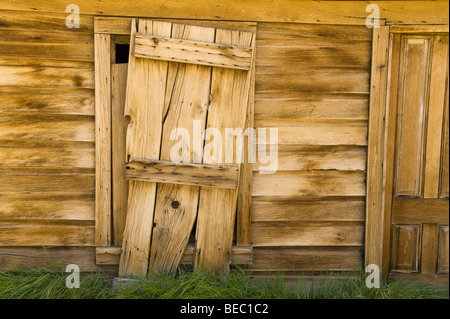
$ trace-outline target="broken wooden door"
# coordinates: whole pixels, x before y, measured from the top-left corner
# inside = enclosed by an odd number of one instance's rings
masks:
[[[255,35],[251,32],[214,28],[140,19],[132,21],[125,112],[130,118],[126,142],[127,162],[125,176],[130,180],[126,223],[119,269],[120,276],[130,276],[146,273],[147,269],[172,273],[179,266],[196,220],[195,268],[208,268],[219,273],[227,270],[231,253],[240,165],[237,159],[225,164],[222,148],[224,143],[218,143],[218,136],[225,137],[226,128],[245,128],[255,39]],[[205,147],[205,139],[208,135],[214,147]]]
[[[417,273],[437,278],[443,274],[448,274],[449,242],[448,214],[449,206],[448,168],[449,164],[448,107],[448,49],[449,41],[448,34],[407,34],[395,33],[392,39],[392,58],[390,95],[390,105],[397,114],[390,125],[397,138],[391,138],[391,144],[395,154],[392,158],[393,175],[392,208],[392,235],[391,268],[392,272]]]

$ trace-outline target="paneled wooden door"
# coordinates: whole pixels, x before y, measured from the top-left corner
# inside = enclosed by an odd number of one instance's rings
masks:
[[[388,202],[392,199],[391,232],[391,252],[390,265],[391,273],[406,273],[413,274],[433,280],[448,282],[449,260],[449,121],[448,55],[449,51],[449,33],[437,34],[391,33],[390,77],[388,101],[390,109],[388,149],[390,148],[388,164]]]

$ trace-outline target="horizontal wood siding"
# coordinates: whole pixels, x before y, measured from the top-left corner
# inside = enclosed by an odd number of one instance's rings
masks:
[[[253,269],[255,273],[280,270],[289,272],[310,271],[349,271],[362,268],[363,260],[365,207],[365,174],[366,168],[370,62],[372,30],[358,26],[308,25],[277,23],[258,23],[257,46],[255,112],[255,127],[260,128],[278,128],[278,171],[273,174],[260,174],[258,170],[268,164],[253,164],[252,243],[254,247]]]
[[[279,167],[275,174],[264,175],[259,173],[259,163],[253,166],[253,204],[251,240],[254,246],[254,273],[281,270],[293,272],[339,270],[348,271],[361,268],[363,261],[363,248],[369,78],[372,30],[362,26],[274,23],[258,23],[257,39],[255,111],[255,127],[260,128],[279,128]],[[94,206],[95,154],[93,17],[82,15],[80,29],[68,29],[65,25],[66,14],[10,11],[1,11],[0,20],[0,141],[0,231],[0,238],[0,268],[4,269],[17,264],[27,267],[76,263],[86,271],[95,270],[94,233]]]
[[[79,265],[82,271],[95,271],[94,230],[94,163],[95,155],[94,132],[94,68],[93,17],[81,16],[81,29],[68,29],[65,24],[66,14],[2,11],[0,17],[0,268],[5,269],[17,265],[25,267],[51,266],[64,267],[71,262]]]

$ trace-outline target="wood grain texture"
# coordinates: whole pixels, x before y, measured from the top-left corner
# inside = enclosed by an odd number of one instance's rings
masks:
[[[253,260],[253,247],[249,246],[237,246],[233,245],[231,252],[231,257],[230,261],[231,265],[237,265],[242,266],[251,264]],[[182,261],[181,259],[181,264],[188,265],[193,265],[195,261],[195,244],[188,244],[186,249]]]
[[[128,121],[124,116],[128,64],[115,64],[111,65],[111,76],[112,80],[111,89],[111,121],[112,129],[111,133],[112,153],[112,170],[111,174],[112,182],[112,214],[113,242],[115,246],[121,246],[123,241],[123,236],[126,220],[128,193],[128,182],[125,178],[123,168],[126,162],[126,129],[128,125]]]
[[[94,141],[94,121],[93,117],[79,116],[70,116],[20,113],[3,113],[0,118],[0,139],[15,140],[13,139],[30,140],[51,140],[74,141],[83,141],[90,142]]]
[[[426,138],[425,126],[427,117],[430,68],[432,38],[428,36],[417,37],[413,36],[402,36],[402,44],[400,62],[399,95],[398,106],[397,139],[395,191],[395,195],[410,195],[420,197],[423,192],[423,186],[424,150]]]
[[[178,218],[174,219],[177,223],[171,222],[170,214],[165,213],[174,209],[166,209],[175,202],[186,206],[191,212],[196,213],[196,200],[198,200],[198,189],[181,186],[176,188],[172,185],[159,184],[156,202],[152,247],[150,255],[150,269],[169,270],[176,269],[183,252],[186,246],[191,227]],[[160,158],[169,160],[171,146],[175,143],[168,141],[172,127],[184,126],[192,127],[192,123],[187,123],[193,119],[188,117],[181,123],[179,114],[183,113],[195,115],[200,115],[198,106],[207,105],[209,97],[209,91],[210,87],[209,80],[205,82],[204,90],[198,84],[212,73],[209,68],[203,67],[170,63],[167,75],[167,86],[164,92],[165,97],[163,115],[164,119],[162,137],[162,147],[160,151]],[[172,37],[178,38],[183,37],[190,40],[202,40],[199,35],[207,28],[199,27],[188,27],[173,24]],[[195,219],[195,213],[194,218],[187,218],[186,221],[193,225]],[[195,162],[198,157],[195,150],[192,155]],[[177,195],[183,188],[185,196],[181,196]],[[181,107],[177,110],[176,105],[179,101]],[[211,43],[214,39],[214,33],[211,33]],[[172,247],[165,246],[169,241]],[[205,90],[206,94],[195,94],[200,93]],[[199,95],[204,101],[198,100]],[[146,156],[139,156],[145,158],[153,158]],[[168,196],[174,200],[167,200]],[[166,237],[172,233],[173,237]],[[177,31],[181,27],[181,33]],[[187,230],[186,235],[182,234]],[[194,99],[190,97],[198,96]],[[165,231],[170,228],[170,232]],[[198,87],[192,86],[193,83]],[[174,208],[179,209],[178,205]],[[187,216],[190,214],[182,214]]]
[[[96,247],[96,263],[99,265],[118,265],[119,263],[120,256],[122,252],[122,247]],[[234,265],[247,265],[252,262],[253,252],[253,248],[248,246],[233,246],[232,251],[232,259],[231,263]],[[182,258],[179,264],[186,265],[193,265],[195,256],[195,245],[191,243],[187,245]]]
[[[252,271],[272,271],[274,270],[281,271],[353,271],[361,268],[363,263],[363,252],[360,247],[270,247],[254,247],[254,259],[252,266]]]
[[[241,163],[237,199],[236,226],[236,245],[250,246],[251,236],[251,223],[252,201],[252,165],[250,160],[249,151],[244,152],[244,162]],[[252,65],[250,70],[251,74],[246,119],[244,130],[254,127],[255,101],[255,87],[256,77],[255,73],[256,65],[256,44],[253,44],[253,50]],[[251,142],[251,141],[247,138],[244,142],[243,148],[247,150]],[[254,35],[254,42],[256,39]]]
[[[209,20],[194,20],[162,18],[158,18],[157,21],[162,21],[180,24],[185,24],[205,27],[247,31],[256,32],[256,22],[231,21]],[[112,17],[96,16],[94,19],[94,33],[101,33],[130,36],[130,31],[132,18],[124,17]]]
[[[48,246],[94,246],[94,226],[76,226],[54,225],[40,225],[26,224],[22,221],[18,224],[7,222],[2,222],[0,225],[0,246],[33,246],[37,247]]]
[[[96,188],[95,192],[96,200],[96,206],[95,210],[96,222],[95,240],[97,246],[109,246],[111,243],[111,187],[112,189],[111,180],[111,91],[110,46],[111,40],[109,35],[103,35],[99,34],[95,36],[95,89],[95,116],[96,168]]]
[[[278,144],[283,145],[359,145],[363,146],[367,145],[367,123],[364,121],[351,121],[347,122],[331,121],[302,121],[304,120],[297,121],[294,119],[286,120],[256,120],[255,123],[256,128],[265,128],[268,136],[270,132],[270,128],[276,128],[278,132]],[[268,137],[266,141],[270,140]]]
[[[249,70],[251,66],[252,51],[250,47],[227,45],[210,42],[206,42],[190,40],[165,38],[154,36],[143,35],[138,33],[135,37],[135,45],[133,54],[137,57],[147,58],[177,62],[237,69]]]
[[[253,196],[365,196],[365,173],[356,171],[288,171],[284,172],[279,172],[269,175],[264,175],[254,172],[253,179]]]
[[[169,161],[153,160],[135,160],[126,164],[125,169],[125,179],[163,183],[198,186],[236,189],[238,185],[238,175],[239,171],[238,167],[229,166],[182,163],[177,163]]]
[[[253,197],[252,210],[252,222],[266,221],[275,222],[280,221],[284,222],[337,221],[365,221],[365,201],[363,197],[352,197],[346,198],[342,196],[330,197],[313,197],[291,196],[269,196],[259,197]]]
[[[265,140],[269,141],[270,128],[276,128],[278,132],[278,145],[360,145],[364,146],[367,145],[367,123],[363,122],[346,123],[320,122],[304,122],[296,123],[295,120],[277,120],[256,120],[255,123],[256,128],[266,128],[266,132],[267,136]]]
[[[351,146],[299,145],[278,145],[278,171],[298,171],[303,170],[307,171],[314,170],[339,170],[346,171],[357,170],[366,171],[367,149],[365,146]],[[252,165],[253,171],[260,171],[261,164],[256,163]]]
[[[319,66],[340,67],[346,66],[355,67],[368,68],[370,64],[371,39],[372,35],[371,30],[365,27],[359,26],[342,26],[317,24],[258,23],[257,45],[261,50],[257,57],[257,64],[261,66],[268,66],[272,65],[275,58],[280,65],[301,65],[311,67]]]
[[[391,34],[390,38],[389,59],[387,92],[386,126],[384,139],[385,147],[384,162],[383,166],[385,169],[385,191],[382,209],[384,210],[384,237],[382,242],[383,248],[381,257],[383,261],[383,273],[388,273],[390,265],[391,251],[391,227],[391,216],[392,204],[394,188],[394,179],[396,144],[397,103],[400,97],[398,95],[399,89],[399,81],[398,81],[400,69],[401,43],[402,34]]]
[[[130,53],[128,75],[125,114],[130,116],[130,123],[127,130],[126,148],[128,160],[133,160],[137,158],[159,158],[160,148],[166,79],[168,66],[166,62],[135,58]],[[120,277],[143,274],[147,272],[149,254],[153,223],[156,188],[156,183],[151,183],[136,181],[131,181],[129,185],[129,192],[126,225],[123,238],[123,252],[120,259],[119,272]],[[139,20],[138,30],[133,19],[131,33],[131,48],[134,48],[134,36],[136,32],[151,32],[156,35],[170,36],[171,24],[167,23]],[[140,137],[151,135],[152,139],[139,139]],[[154,86],[150,92],[147,88],[150,82]]]
[[[0,42],[0,54],[3,56],[12,56],[33,57],[49,59],[62,59],[78,61],[94,61],[94,47],[91,34],[83,34],[77,37],[73,36],[71,37],[69,33],[64,33],[40,31],[15,31],[7,30],[6,32],[0,29],[0,35],[2,40]]]
[[[438,249],[438,230],[439,232],[438,224],[432,224],[424,223],[422,226],[422,238],[421,257],[421,261],[420,270],[421,274],[435,274],[437,269]]]
[[[0,267],[50,267],[64,269],[67,263],[77,263],[83,271],[96,270],[93,257],[94,233],[94,163],[95,159],[94,140],[94,48],[93,25],[90,17],[81,16],[81,28],[70,30],[65,26],[66,14],[55,14],[9,11],[2,11],[0,18],[0,67],[1,71],[0,100],[0,132],[0,177],[2,185],[0,199],[0,236],[1,248]]]
[[[0,220],[15,219],[23,219],[25,223],[30,220],[53,220],[76,221],[94,221],[94,209],[95,203],[91,200],[66,200],[62,201],[48,200],[24,200],[0,199]]]
[[[21,147],[19,145],[16,147],[6,147],[0,146],[0,167],[16,166],[31,167],[75,167],[94,168],[95,150],[87,148],[85,149],[59,148],[31,148]]]
[[[441,151],[441,166],[440,179],[439,198],[449,198],[449,137],[449,85],[447,84],[446,98],[444,112],[443,133]]]
[[[392,230],[392,248],[391,271],[396,272],[412,272],[416,273],[420,272],[419,267],[421,240],[421,225],[393,225]]]
[[[166,1],[164,6],[160,6],[158,2],[152,1],[135,1],[132,6],[125,2],[118,4],[110,0],[100,2],[80,1],[79,6],[83,9],[83,13],[91,15],[156,17],[163,18],[225,20],[312,23],[359,25],[365,25],[367,3],[363,1],[305,1],[293,2],[286,0],[275,2],[267,0],[254,0],[243,2],[236,0],[229,1],[225,4],[218,1],[209,1],[205,0],[180,2],[172,0]],[[390,24],[448,24],[448,3],[444,1],[377,1],[376,3],[382,8],[381,19]],[[12,0],[1,4],[0,9],[65,13],[66,2],[59,0],[49,3],[43,0],[27,1]]]
[[[448,36],[433,36],[433,53],[431,62],[431,66],[429,96],[429,103],[426,138],[425,163],[424,172],[425,176],[424,181],[424,198],[439,198],[439,193],[440,175],[441,169],[442,129],[437,129],[443,126],[446,92],[446,88],[448,85],[448,50],[449,40]]]
[[[372,61],[370,107],[369,128],[368,137],[367,172],[367,180],[365,250],[365,265],[372,264],[379,265],[384,274],[388,271],[387,254],[389,247],[387,241],[390,236],[390,221],[388,218],[390,209],[386,207],[386,198],[391,195],[385,193],[388,170],[386,163],[389,151],[386,147],[386,140],[389,133],[387,129],[390,119],[390,115],[387,102],[388,78],[388,65],[390,56],[389,45],[389,27],[373,28]]]
[[[0,85],[29,86],[50,86],[71,87],[94,88],[93,73],[86,70],[67,69],[51,67],[40,67],[0,66]]]
[[[13,93],[9,94],[0,94],[0,112],[28,112],[61,114],[94,115],[94,100],[93,96],[78,96],[62,95],[34,94],[22,94]]]
[[[122,252],[122,248],[117,246],[115,247],[107,246],[109,247],[96,247],[95,252],[95,261],[97,265],[118,265],[120,260],[120,256]]]
[[[394,198],[392,206],[392,223],[449,223],[449,217],[448,213],[449,209],[449,201],[441,199],[422,199],[400,198]]]
[[[36,194],[93,194],[94,190],[94,176],[90,175],[59,174],[49,175],[46,173],[35,175],[22,174],[18,175],[13,174],[9,175],[4,174],[0,175],[0,182],[2,186],[0,190],[0,194],[14,193],[19,194],[35,193]]]
[[[165,184],[159,183],[157,193],[154,222],[155,224],[150,256],[150,270],[174,273],[181,262],[194,226],[197,213],[200,189],[196,186]],[[193,120],[199,121],[199,127],[204,130],[206,123],[206,119],[209,100],[211,77],[211,67],[202,65],[175,63],[169,63],[169,68],[166,89],[166,97],[164,109],[165,118],[163,125],[163,131],[160,156],[160,160],[171,160],[171,150],[175,145],[175,141],[169,137],[174,129],[182,128],[188,131],[192,139],[198,138],[199,132],[195,132]],[[172,38],[212,42],[215,42],[215,28],[176,24],[172,24]],[[192,142],[192,147],[183,156],[182,160],[187,166],[189,162],[201,163],[201,148],[203,143]],[[182,166],[177,168],[173,166],[174,170],[184,174],[187,170],[195,170],[195,167],[191,169]],[[186,178],[181,176],[180,181]],[[167,168],[171,171],[170,164]],[[190,179],[188,174],[186,180]]]
[[[19,267],[29,269],[40,267],[50,269],[65,270],[68,264],[77,264],[80,268],[82,272],[100,271],[99,267],[95,263],[95,249],[92,247],[53,247],[49,246],[39,247],[16,247],[0,247],[0,269],[5,270],[10,270]]]
[[[391,26],[391,33],[398,33],[405,34],[412,33],[410,34],[425,33],[448,33],[449,31],[449,26],[444,24],[440,25],[395,25]]]
[[[300,65],[272,65],[268,66],[261,66],[257,65],[256,72],[256,91],[264,93],[275,93],[290,94],[298,92],[312,92],[325,93],[346,94],[350,93],[365,94],[369,94],[369,73],[367,69],[344,67],[332,67],[326,66],[314,68]]]
[[[270,23],[258,22],[257,37],[257,42],[263,44],[275,44],[279,41],[291,40],[293,45],[302,43],[320,46],[332,43],[354,43],[355,41],[362,42],[367,41],[371,42],[373,30],[368,29],[367,27],[351,25],[342,26],[338,25],[316,24],[279,23]]]
[[[317,93],[315,94],[299,92],[290,94],[268,93],[260,93],[259,91],[255,101],[255,119],[290,119],[294,118],[309,119],[323,119],[327,120],[334,119],[338,120],[342,119],[353,120],[368,120],[369,112],[369,102],[368,95],[346,94],[337,94]]]
[[[259,66],[272,66],[274,59],[280,59],[284,65],[297,66],[302,65],[310,67],[317,66],[342,67],[346,66],[351,67],[357,67],[366,68],[370,64],[368,58],[370,55],[371,47],[369,41],[360,42],[355,40],[353,43],[340,43],[340,37],[337,37],[334,44],[331,40],[330,43],[324,45],[318,42],[313,44],[302,40],[302,44],[293,43],[292,39],[266,40],[260,40],[258,43],[258,48],[261,48],[261,54],[259,54],[257,62]]]
[[[439,225],[439,233],[438,254],[437,269],[437,273],[449,273],[449,226],[447,225]]]
[[[448,282],[448,278],[437,274],[439,255],[438,246],[439,230],[442,224],[448,224],[448,201],[439,198],[440,177],[445,149],[442,143],[445,130],[442,126],[445,117],[448,59],[447,36],[434,34],[424,28],[411,28],[411,32],[400,26],[391,36],[392,51],[391,52],[390,83],[388,119],[387,140],[387,177],[385,207],[388,212],[392,206],[392,221],[391,268],[394,273],[414,273],[408,278],[436,283]],[[392,137],[397,135],[396,142]],[[393,188],[390,180],[394,180]],[[392,192],[394,197],[389,196]]]
[[[230,259],[236,213],[237,192],[233,190],[227,190],[207,188],[201,188],[197,221],[195,269],[206,268],[218,274],[228,271]],[[251,77],[251,73],[239,70],[220,68],[213,68],[211,84],[211,98],[207,121],[207,128],[217,128],[225,137],[225,128],[244,128],[246,124],[247,108]],[[228,45],[255,46],[255,37],[252,33],[226,30],[216,30],[216,43]],[[204,159],[205,164],[220,163],[223,159],[212,159],[212,163]]]
[[[307,222],[284,222],[279,221],[275,222],[254,222],[252,225],[252,243],[254,247],[267,246],[275,247],[280,246],[363,246],[364,238],[364,224],[361,222]]]
[[[14,66],[44,68],[49,67],[54,68],[75,69],[71,71],[79,70],[79,72],[86,71],[92,71],[85,73],[91,74],[91,82],[94,83],[94,61],[76,61],[68,60],[48,59],[44,59],[37,57],[24,57],[18,56],[8,57],[2,56],[0,59],[0,64],[4,66]],[[82,88],[76,89],[75,90],[75,86],[62,92],[57,88],[47,85],[47,88],[39,88],[38,91],[32,87],[27,87],[26,90],[31,91],[38,92],[41,94],[45,93],[45,90],[51,90],[54,92],[56,91],[60,94],[77,95],[72,93],[76,91],[83,92]],[[93,95],[93,89],[90,94]],[[23,93],[27,93],[24,90]]]
[[[36,12],[36,10],[27,10],[21,11],[16,8],[9,10],[2,10],[2,13],[0,17],[0,29],[15,30],[41,31],[62,32],[68,35],[76,36],[81,33],[90,34],[91,36],[94,29],[94,25],[92,16],[80,14],[80,28],[76,28],[68,29],[65,23],[68,15],[65,11],[66,5],[64,5],[60,13],[50,13],[49,11],[43,12]]]

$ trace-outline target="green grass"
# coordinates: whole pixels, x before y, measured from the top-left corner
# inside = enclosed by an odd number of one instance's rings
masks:
[[[100,273],[85,275],[81,277],[80,288],[68,289],[65,284],[67,273],[41,269],[34,270],[18,270],[7,272],[0,272],[0,299],[138,299],[449,299],[449,289],[435,287],[416,282],[392,282],[382,281],[380,289],[368,289],[365,285],[365,278],[363,273],[351,279],[340,280],[338,274],[332,275],[328,274],[331,279],[324,284],[314,286],[300,281],[295,285],[286,285],[281,276],[263,284],[255,282],[244,271],[236,270],[223,277],[218,277],[206,272],[187,272],[177,276],[161,275],[153,275],[147,278],[140,278],[130,284],[121,285],[119,288],[112,285],[112,278]]]

